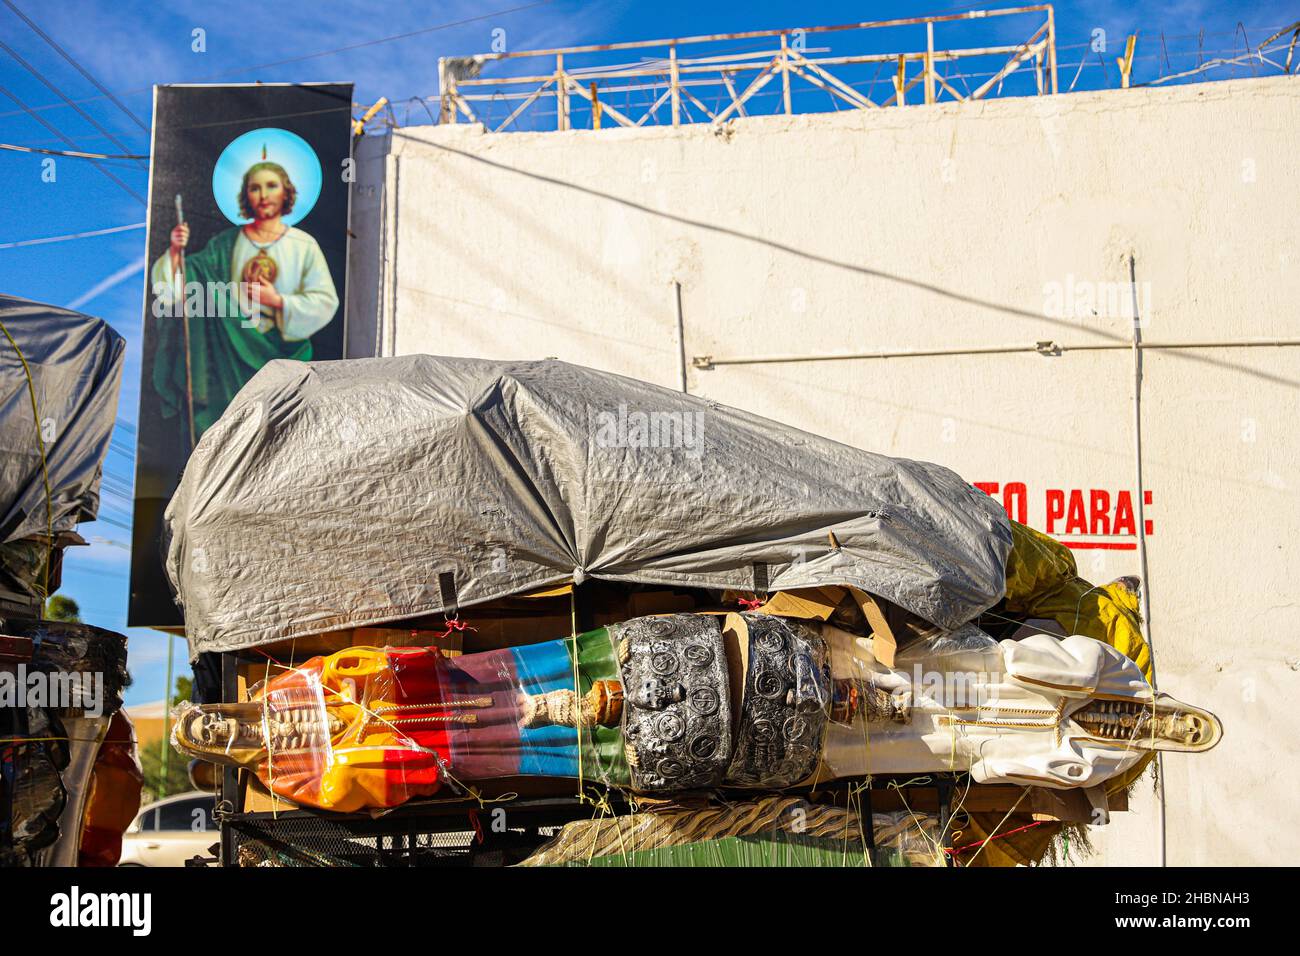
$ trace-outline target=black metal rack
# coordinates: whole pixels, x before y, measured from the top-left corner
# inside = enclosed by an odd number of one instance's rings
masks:
[[[499,826],[491,808],[480,809],[474,801],[446,801],[407,805],[376,817],[359,814],[325,814],[308,811],[234,813],[222,819],[223,849],[229,840],[230,855],[223,858],[223,865],[413,867],[466,866],[498,866],[518,863],[545,843],[558,828],[576,819],[589,818],[592,812],[574,797],[537,800],[515,800],[509,804],[509,825]]]
[[[223,866],[441,866],[508,865],[518,862],[541,846],[564,824],[592,817],[592,808],[575,795],[520,799],[485,807],[473,798],[418,801],[376,815],[324,813],[309,810],[243,812],[248,776],[228,766],[222,773],[215,816],[220,825],[219,864]],[[938,789],[939,822],[945,846],[949,832],[955,774],[931,774]],[[221,697],[224,702],[238,702],[238,652],[221,653]],[[624,796],[612,790],[606,797],[615,813],[628,810]],[[855,781],[843,780],[822,785],[821,791],[838,792],[854,786]],[[872,788],[857,789],[867,814],[872,813]],[[578,602],[579,625],[593,627],[583,604]],[[504,827],[492,814],[496,808],[507,809],[509,823]],[[867,834],[868,852],[875,858],[874,834]]]

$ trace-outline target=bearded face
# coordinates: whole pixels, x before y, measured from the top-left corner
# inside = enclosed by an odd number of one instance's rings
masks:
[[[290,214],[296,201],[297,191],[286,170],[277,163],[264,161],[254,165],[244,174],[238,198],[241,213],[245,218],[261,221]]]
[[[280,215],[285,201],[285,192],[284,185],[279,175],[270,170],[262,170],[249,177],[246,195],[248,206],[253,211],[255,219],[262,220],[274,218]]]

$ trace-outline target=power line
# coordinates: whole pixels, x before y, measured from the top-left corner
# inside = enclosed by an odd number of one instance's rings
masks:
[[[111,154],[73,150],[56,150],[36,146],[0,143],[0,149],[76,158],[109,161],[143,161],[151,158],[150,154]],[[350,103],[346,106],[338,106],[276,114],[259,115],[258,119],[262,121],[337,113],[346,113],[350,115],[355,104]],[[247,122],[247,117],[175,126],[170,128],[172,132],[243,124]],[[111,139],[111,134],[104,134]]]
[[[552,0],[535,0],[535,2],[432,26],[405,33],[387,36],[292,58],[247,66],[203,76],[185,82],[194,83],[248,73],[259,70],[347,52],[357,49],[449,29],[496,18],[550,4]],[[152,85],[120,92],[124,96],[152,91]],[[41,111],[60,108],[63,104],[44,104],[34,109]],[[98,96],[80,99],[76,102],[85,103],[104,98]],[[1,118],[15,113],[0,113]]]
[[[32,109],[6,87],[0,85],[0,91],[47,129],[57,136],[71,148],[75,150],[76,144],[50,123]],[[99,161],[91,159],[92,164],[123,190],[147,208],[147,201],[133,190],[123,181],[103,166]]]
[[[102,514],[98,514],[94,520],[97,521],[102,521],[108,524],[128,531],[132,531],[132,526],[128,523],[116,520]]]
[[[0,149],[56,156],[91,159],[140,161],[149,159],[149,154],[112,154],[94,153],[72,150],[54,150],[38,147],[4,143],[0,143]]]
[[[78,134],[78,140],[83,143],[92,140],[101,140],[106,137],[94,131],[86,132],[84,131]],[[35,146],[48,146],[52,145],[56,142],[51,139],[46,139],[32,142],[29,145]]]
[[[7,44],[0,40],[0,49],[2,49],[48,89],[62,100],[106,138],[125,153],[129,151],[128,147],[105,129],[89,114],[78,106],[38,70]]]
[[[143,121],[108,90],[10,0],[3,0],[6,6],[21,19],[42,39],[49,45],[99,91],[131,119],[142,130],[148,133],[148,126]]]
[[[405,33],[378,38],[319,52],[261,64],[254,67],[244,67],[210,75],[202,79],[211,79],[245,73],[255,69],[261,69],[289,64],[350,51],[371,46],[452,28],[502,16],[549,4],[552,0],[536,0],[536,2],[433,26]]]

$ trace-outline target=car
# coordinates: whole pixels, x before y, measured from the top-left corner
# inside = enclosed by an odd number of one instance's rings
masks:
[[[142,809],[124,834],[119,866],[181,867],[192,857],[210,855],[209,850],[220,837],[213,818],[214,796],[200,791],[191,791],[150,803]]]

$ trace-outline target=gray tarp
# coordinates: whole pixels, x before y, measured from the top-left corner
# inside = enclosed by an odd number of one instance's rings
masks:
[[[100,477],[115,421],[125,344],[123,339],[102,320],[71,311],[0,294],[0,320],[9,336],[0,334],[0,544],[47,534],[46,489],[26,372],[14,346],[15,342],[31,373],[40,413],[51,499],[50,518],[54,533],[73,530],[79,521],[93,520],[98,512]]]
[[[197,446],[166,515],[169,574],[184,609],[192,653],[234,649],[310,633],[447,610],[441,585],[450,571],[460,607],[582,578],[725,589],[753,589],[757,567],[770,589],[845,583],[884,597],[936,624],[954,628],[1002,598],[1010,532],[1002,507],[943,467],[865,452],[705,400],[645,383],[556,361],[513,362],[412,356],[315,363],[273,361],[254,376]]]

